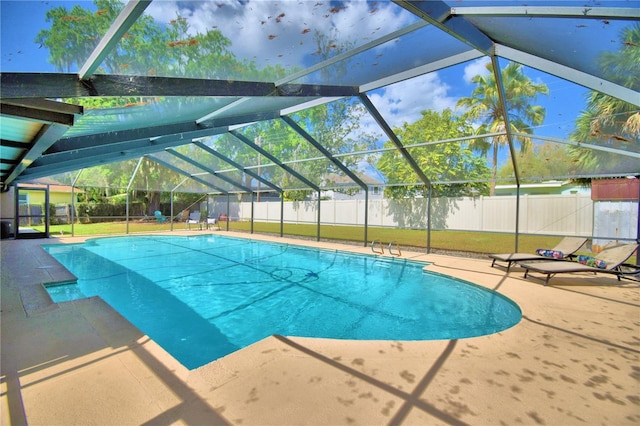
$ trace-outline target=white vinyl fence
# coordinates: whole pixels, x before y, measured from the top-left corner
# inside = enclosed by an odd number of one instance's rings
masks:
[[[524,195],[520,197],[519,232],[530,234],[565,235],[592,236],[594,231],[594,204],[589,195],[581,194],[567,195]],[[437,230],[466,230],[511,233],[515,231],[516,196],[494,196],[496,197],[433,198],[431,204],[431,228]],[[427,199],[385,200],[369,200],[369,226],[427,229]],[[332,225],[364,225],[365,200],[325,200],[321,202],[320,213],[321,223]],[[284,223],[317,223],[317,202],[313,201],[284,203]],[[254,202],[254,221],[280,222],[280,201]],[[229,209],[232,220],[251,220],[251,202],[234,202]],[[216,210],[226,210],[226,204],[216,203]],[[623,225],[633,222],[633,218],[622,220]],[[636,230],[626,230],[624,235],[630,235]],[[634,211],[637,219],[637,203]]]

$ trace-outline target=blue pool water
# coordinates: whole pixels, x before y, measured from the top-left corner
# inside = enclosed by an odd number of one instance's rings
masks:
[[[152,338],[189,369],[196,368],[273,334],[345,339],[401,340],[453,339],[491,334],[511,327],[521,320],[521,312],[517,305],[502,295],[473,284],[442,275],[422,271],[425,264],[397,258],[382,258],[212,235],[193,236],[141,236],[92,239],[83,244],[47,245],[45,249],[79,278],[77,283],[47,287],[54,301],[59,302],[98,295],[143,332]]]

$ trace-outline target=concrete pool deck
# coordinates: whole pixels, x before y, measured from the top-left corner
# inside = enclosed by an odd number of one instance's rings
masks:
[[[553,278],[546,288],[540,280],[524,279],[521,269],[504,270],[490,267],[491,260],[406,252],[401,257],[431,262],[429,270],[461,278],[500,292],[517,303],[523,311],[522,321],[512,328],[490,336],[446,341],[350,341],[274,336],[190,372],[98,298],[53,304],[41,284],[74,278],[44,252],[39,245],[78,242],[83,238],[53,238],[46,240],[3,240],[1,244],[1,358],[0,421],[2,425],[132,425],[136,424],[333,425],[529,425],[639,424],[640,416],[640,282],[617,279],[613,276],[568,274]],[[370,248],[251,235],[252,238],[372,254]],[[223,233],[246,238],[247,234]]]

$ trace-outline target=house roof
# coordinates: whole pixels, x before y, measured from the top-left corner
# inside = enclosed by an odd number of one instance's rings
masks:
[[[27,188],[33,188],[44,189],[48,187],[50,192],[56,192],[69,193],[73,192],[77,194],[85,192],[83,190],[69,185],[65,185],[50,178],[40,178],[27,183],[20,184],[20,187]]]

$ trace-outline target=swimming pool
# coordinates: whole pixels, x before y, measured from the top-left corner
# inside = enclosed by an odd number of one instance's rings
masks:
[[[442,275],[423,271],[425,264],[398,258],[384,258],[207,234],[195,236],[134,236],[91,239],[82,244],[47,245],[43,248],[78,277],[77,283],[47,287],[54,301],[59,302],[98,295],[189,369],[203,365],[273,334],[344,339],[397,340],[453,339],[491,334],[508,328],[520,322],[521,312],[515,303],[498,293],[467,282]]]

